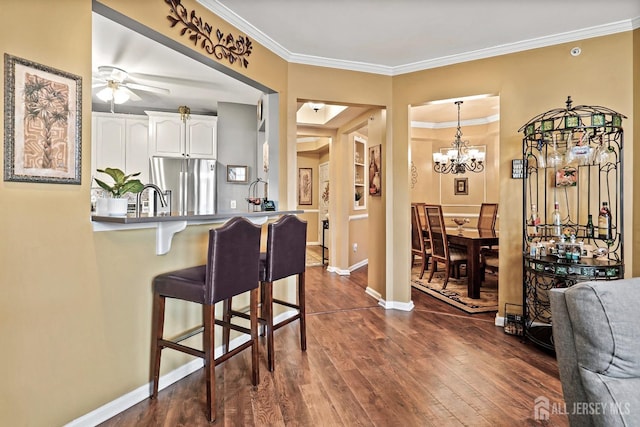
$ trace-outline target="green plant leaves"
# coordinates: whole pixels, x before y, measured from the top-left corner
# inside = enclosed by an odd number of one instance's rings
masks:
[[[104,169],[98,169],[97,171],[106,174],[111,177],[114,182],[112,186],[103,181],[96,178],[93,178],[99,186],[109,192],[115,197],[121,197],[127,193],[139,193],[145,187],[139,179],[132,179],[132,178],[140,175],[140,172],[127,175],[121,170],[117,168],[106,168]]]

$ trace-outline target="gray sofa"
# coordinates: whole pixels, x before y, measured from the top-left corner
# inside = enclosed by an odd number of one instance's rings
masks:
[[[620,280],[584,282],[569,288],[552,289],[549,296],[551,305],[553,338],[568,417],[572,426],[640,426],[640,277]]]

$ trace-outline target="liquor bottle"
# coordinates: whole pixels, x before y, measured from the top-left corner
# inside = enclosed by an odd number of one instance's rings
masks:
[[[539,231],[540,217],[539,217],[536,204],[531,204],[531,215],[528,222],[528,237],[530,238],[539,237]]]
[[[552,228],[551,232],[552,236],[556,237],[560,237],[562,234],[562,229],[561,216],[559,208],[559,203],[556,201],[554,204],[554,209],[551,214],[551,218]]]
[[[608,206],[608,202],[603,202],[599,213],[598,224],[598,238],[608,240],[612,239],[611,213]]]
[[[594,236],[594,227],[593,223],[592,216],[590,213],[588,216],[588,219],[586,227],[586,237],[589,238],[593,238]]]

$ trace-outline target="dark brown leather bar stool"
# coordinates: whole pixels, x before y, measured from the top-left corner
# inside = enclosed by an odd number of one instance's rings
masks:
[[[161,355],[162,348],[169,348],[190,354],[204,359],[207,396],[207,413],[209,421],[214,421],[216,417],[215,378],[215,366],[249,347],[252,349],[252,383],[255,387],[259,383],[258,324],[258,292],[260,261],[260,244],[261,228],[243,218],[235,217],[219,228],[210,230],[207,264],[175,271],[156,276],[153,280],[153,310],[151,355],[153,392],[151,398],[157,398]],[[164,315],[166,298],[174,298],[201,304],[203,308],[203,351],[179,343],[198,332],[190,331],[175,340],[167,340],[163,338]],[[217,302],[228,300],[250,290],[250,329],[221,320],[215,319],[215,306]],[[231,351],[225,345],[225,353],[214,359],[214,328],[215,324],[223,326],[228,336],[228,328],[250,335],[251,339]]]
[[[294,215],[287,214],[267,226],[267,233],[266,252],[260,254],[260,274],[262,305],[260,322],[266,326],[267,356],[268,367],[270,371],[274,371],[274,331],[294,321],[299,320],[301,350],[306,351],[306,319],[305,298],[306,244],[307,222],[300,219]],[[273,298],[273,282],[293,275],[297,275],[297,303],[282,300]],[[273,318],[273,304],[277,304],[296,309],[296,314],[275,324]],[[224,318],[228,323],[233,316],[246,317],[246,314],[232,310],[232,300],[226,300],[224,307]],[[223,338],[227,347],[229,342],[228,331],[224,331],[225,335]]]

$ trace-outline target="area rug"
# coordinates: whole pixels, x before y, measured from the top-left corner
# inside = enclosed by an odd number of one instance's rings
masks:
[[[314,245],[308,245],[306,251],[306,266],[319,266],[323,265],[322,254],[322,247]]]
[[[466,312],[471,314],[478,313],[490,312],[498,310],[498,286],[497,275],[487,272],[481,286],[479,299],[474,299],[467,297],[467,278],[464,274],[464,267],[462,270],[461,278],[457,279],[450,277],[446,289],[442,290],[442,285],[444,278],[444,273],[439,271],[435,272],[431,283],[427,282],[430,272],[426,270],[422,279],[418,279],[420,269],[415,267],[412,271],[412,287]]]

